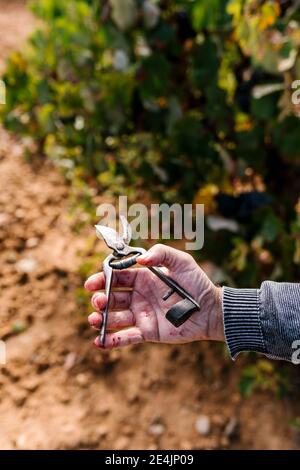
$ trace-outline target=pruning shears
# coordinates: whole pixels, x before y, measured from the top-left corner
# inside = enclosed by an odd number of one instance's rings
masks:
[[[105,275],[105,293],[107,300],[106,305],[102,313],[103,319],[99,335],[100,344],[104,347],[111,292],[112,290],[113,271],[126,269],[136,264],[137,258],[147,251],[141,247],[133,247],[129,246],[132,235],[131,227],[125,216],[120,215],[120,220],[122,227],[122,235],[110,227],[102,225],[95,225],[97,237],[103,239],[108,247],[113,251],[103,262],[103,271]],[[200,305],[192,296],[189,292],[188,292],[169,276],[164,273],[159,267],[148,266],[148,269],[171,289],[163,296],[163,300],[167,300],[172,295],[176,293],[183,299],[177,303],[167,311],[166,318],[176,327],[178,327],[188,320],[193,312],[200,309]]]

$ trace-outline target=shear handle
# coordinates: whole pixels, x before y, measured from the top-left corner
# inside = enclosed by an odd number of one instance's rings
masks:
[[[188,300],[198,309],[200,309],[200,305],[199,304],[192,296],[189,292],[185,290],[185,289],[169,276],[162,271],[159,267],[154,267],[148,266],[148,269],[161,279],[162,283],[163,282],[171,288],[171,291],[165,299],[167,298],[175,292],[181,297]]]
[[[112,269],[121,270],[128,268],[136,264],[137,257],[141,255],[141,252],[134,252],[128,257],[122,257],[122,258],[118,260],[116,259],[112,259],[109,263],[109,265]]]

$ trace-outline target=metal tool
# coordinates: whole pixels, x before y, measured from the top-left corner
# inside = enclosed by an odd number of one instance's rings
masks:
[[[113,271],[126,269],[136,264],[137,257],[147,252],[144,248],[138,247],[133,247],[129,246],[132,235],[131,227],[126,218],[121,215],[120,219],[122,226],[122,233],[121,237],[114,229],[101,225],[95,225],[96,233],[98,237],[103,239],[108,247],[112,249],[113,253],[106,258],[103,263],[103,269],[106,281],[105,288],[105,293],[107,298],[107,302],[105,308],[102,313],[103,317],[103,321],[101,327],[99,336],[100,344],[104,347],[111,291],[112,289]],[[191,315],[195,310],[199,310],[200,306],[196,300],[182,287],[179,284],[157,267],[147,267],[152,272],[171,289],[163,296],[163,300],[167,300],[172,294],[177,293],[183,300],[179,301],[170,309],[166,312],[166,318],[176,327],[182,325]]]

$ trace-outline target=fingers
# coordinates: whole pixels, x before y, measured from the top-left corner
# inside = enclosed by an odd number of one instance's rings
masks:
[[[97,273],[89,277],[85,282],[84,286],[87,290],[92,292],[98,290],[104,289],[105,285],[105,276],[103,272],[99,273]]]
[[[128,309],[130,305],[131,301],[131,292],[125,291],[115,291],[110,293],[109,309]],[[91,302],[93,306],[96,310],[102,310],[105,306],[107,302],[107,298],[105,294],[97,292],[92,297]]]
[[[113,286],[126,287],[133,287],[137,273],[137,269],[126,269],[128,270],[115,271],[113,278]],[[103,272],[100,272],[89,277],[85,282],[84,286],[87,290],[92,292],[94,291],[101,290],[105,288],[105,276]]]
[[[156,244],[145,254],[138,257],[137,262],[138,263],[145,266],[157,266],[161,265],[173,270],[179,269],[189,261],[190,255],[169,246],[161,244]]]
[[[105,340],[105,344],[104,348],[99,342],[99,337],[96,338],[94,342],[95,346],[100,349],[110,349],[127,346],[131,344],[136,344],[144,342],[143,336],[138,327],[132,327],[127,329],[119,331],[115,333],[110,333],[106,334]]]
[[[126,310],[122,311],[109,312],[107,320],[107,330],[115,330],[134,326],[135,322],[133,314],[130,310]],[[98,312],[94,312],[88,316],[88,320],[90,325],[96,329],[100,329],[103,319],[102,314]]]

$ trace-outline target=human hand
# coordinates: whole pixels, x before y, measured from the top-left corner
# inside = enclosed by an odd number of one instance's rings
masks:
[[[156,244],[147,253],[138,257],[137,263],[143,267],[118,271],[114,271],[113,282],[113,291],[111,295],[104,350],[143,342],[184,343],[200,340],[217,340],[224,341],[223,316],[221,302],[221,289],[213,284],[204,272],[189,254],[162,244]],[[199,303],[201,307],[200,311],[196,311],[184,324],[177,328],[170,323],[165,317],[166,312],[182,298],[175,293],[165,302],[162,298],[168,288],[164,283],[149,270],[146,266],[161,266],[164,271],[191,294]],[[85,283],[85,288],[89,291],[94,292],[91,302],[96,311],[89,316],[89,324],[96,329],[100,329],[102,318],[101,312],[104,308],[107,300],[105,294],[97,291],[105,289],[105,276],[102,272],[91,276]],[[95,344],[98,348],[103,348],[96,337]]]

